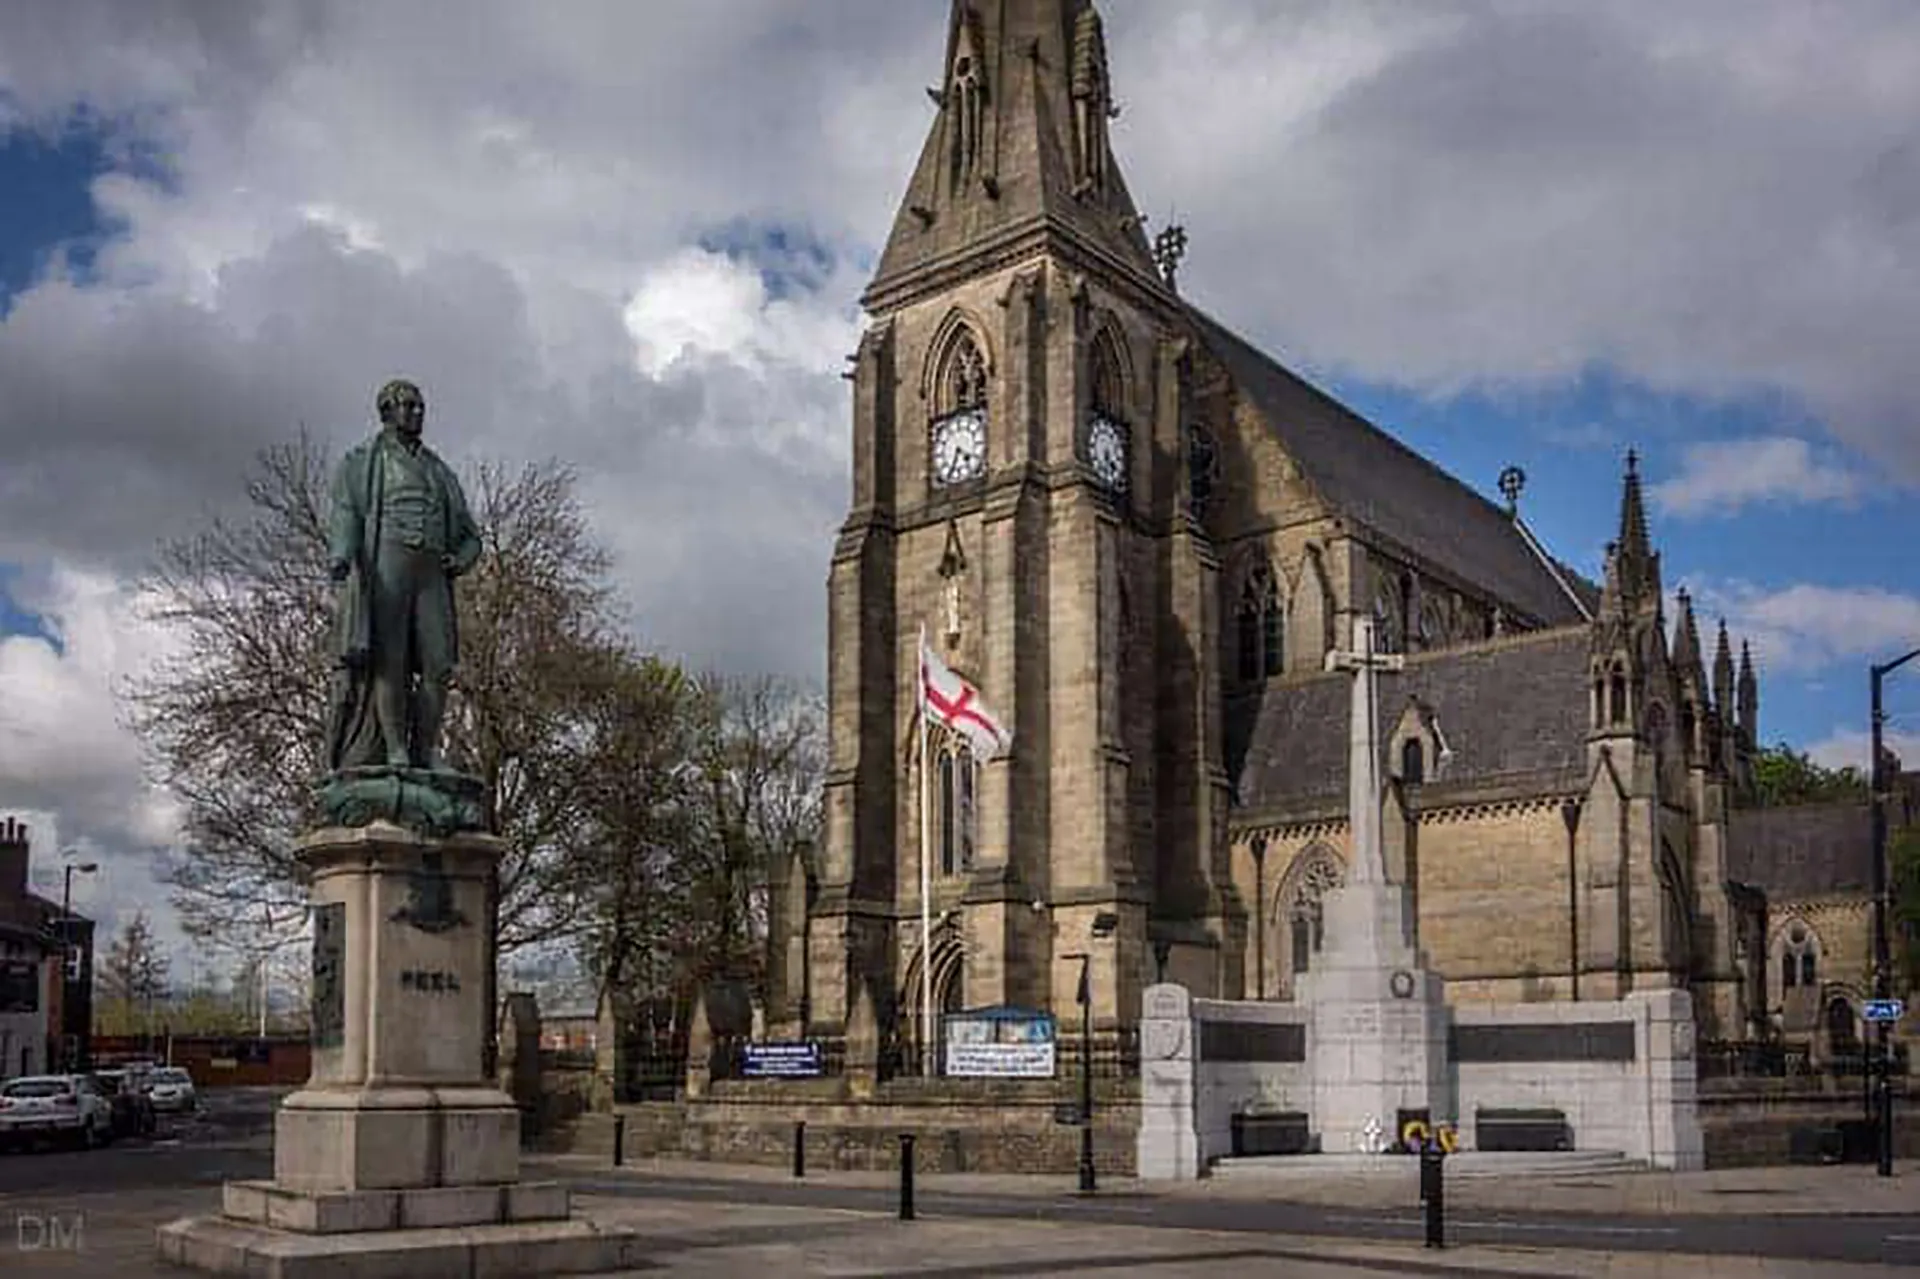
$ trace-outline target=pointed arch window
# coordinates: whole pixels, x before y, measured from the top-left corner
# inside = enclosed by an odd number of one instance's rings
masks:
[[[1417,737],[1410,737],[1403,742],[1401,760],[1401,780],[1408,784],[1421,784],[1424,780],[1424,750],[1422,741]]]
[[[1797,987],[1814,988],[1818,981],[1818,941],[1803,921],[1795,920],[1786,931],[1781,953],[1780,967],[1782,991]]]
[[[1611,669],[1608,684],[1609,693],[1608,706],[1609,722],[1616,725],[1627,723],[1627,688],[1624,668],[1617,661]]]
[[[1245,683],[1280,675],[1284,669],[1285,615],[1276,577],[1270,565],[1262,561],[1250,571],[1242,590],[1238,611],[1239,673]]]
[[[976,833],[975,815],[978,767],[970,751],[961,742],[950,740],[940,746],[936,759],[935,777],[936,837],[941,874],[950,876],[967,872],[973,865]]]
[[[987,406],[986,364],[972,333],[963,328],[953,339],[943,362],[938,409],[940,415],[969,410],[984,412]]]

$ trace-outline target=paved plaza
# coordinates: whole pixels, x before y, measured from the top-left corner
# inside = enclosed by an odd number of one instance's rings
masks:
[[[1911,1272],[1920,1262],[1920,1167],[1902,1166],[1891,1180],[1856,1167],[1739,1170],[1564,1179],[1463,1179],[1449,1186],[1449,1248],[1434,1252],[1421,1246],[1416,1184],[1375,1177],[1149,1184],[1108,1178],[1094,1197],[1079,1197],[1058,1177],[922,1175],[916,1186],[917,1220],[899,1221],[895,1173],[814,1172],[798,1183],[784,1169],[651,1160],[616,1170],[588,1157],[529,1158],[529,1174],[565,1178],[576,1186],[578,1212],[602,1223],[637,1228],[647,1240],[647,1275],[1021,1276],[1064,1275],[1288,1275],[1310,1279],[1400,1275],[1625,1276],[1863,1276]],[[0,1243],[7,1277],[175,1275],[153,1258],[153,1230],[167,1220],[214,1209],[221,1175],[243,1174],[246,1152],[180,1149],[127,1148],[87,1154],[0,1158]],[[1757,1216],[1803,1231],[1816,1253],[1819,1240],[1872,1241],[1888,1264],[1851,1264],[1816,1254],[1791,1260],[1732,1255]],[[1393,1237],[1356,1239],[1357,1222]],[[1712,1240],[1711,1256],[1689,1250],[1694,1238]]]

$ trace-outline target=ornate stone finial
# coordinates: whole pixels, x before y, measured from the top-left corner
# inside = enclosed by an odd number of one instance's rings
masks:
[[[1508,466],[1498,476],[1498,487],[1508,503],[1508,513],[1512,515],[1517,513],[1518,501],[1524,489],[1527,477],[1524,471],[1517,466]]]
[[[1154,238],[1153,253],[1154,260],[1169,287],[1175,287],[1177,269],[1188,247],[1188,237],[1184,227],[1178,224],[1169,224]]]
[[[1636,448],[1629,448],[1626,457],[1626,470],[1628,476],[1636,476],[1638,472],[1638,454]]]

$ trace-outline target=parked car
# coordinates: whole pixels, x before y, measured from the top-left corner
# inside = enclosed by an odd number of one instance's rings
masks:
[[[177,1067],[158,1067],[147,1076],[147,1090],[154,1109],[161,1113],[191,1112],[198,1109],[197,1094],[192,1078],[187,1070]]]
[[[155,1106],[146,1091],[146,1080],[144,1074],[118,1069],[97,1071],[93,1077],[112,1107],[114,1137],[151,1136],[157,1130],[157,1120]]]
[[[30,1143],[39,1139],[61,1140],[88,1147],[98,1147],[112,1140],[114,1127],[112,1105],[89,1076],[77,1075],[24,1076],[0,1085],[0,1144]]]

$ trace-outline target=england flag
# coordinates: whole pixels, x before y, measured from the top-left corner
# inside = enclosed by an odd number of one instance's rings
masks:
[[[923,629],[920,636],[920,708],[930,723],[941,724],[962,736],[976,760],[985,762],[1007,749],[1012,741],[1012,731],[1000,722],[982,701],[978,689],[946,665],[929,644]]]

